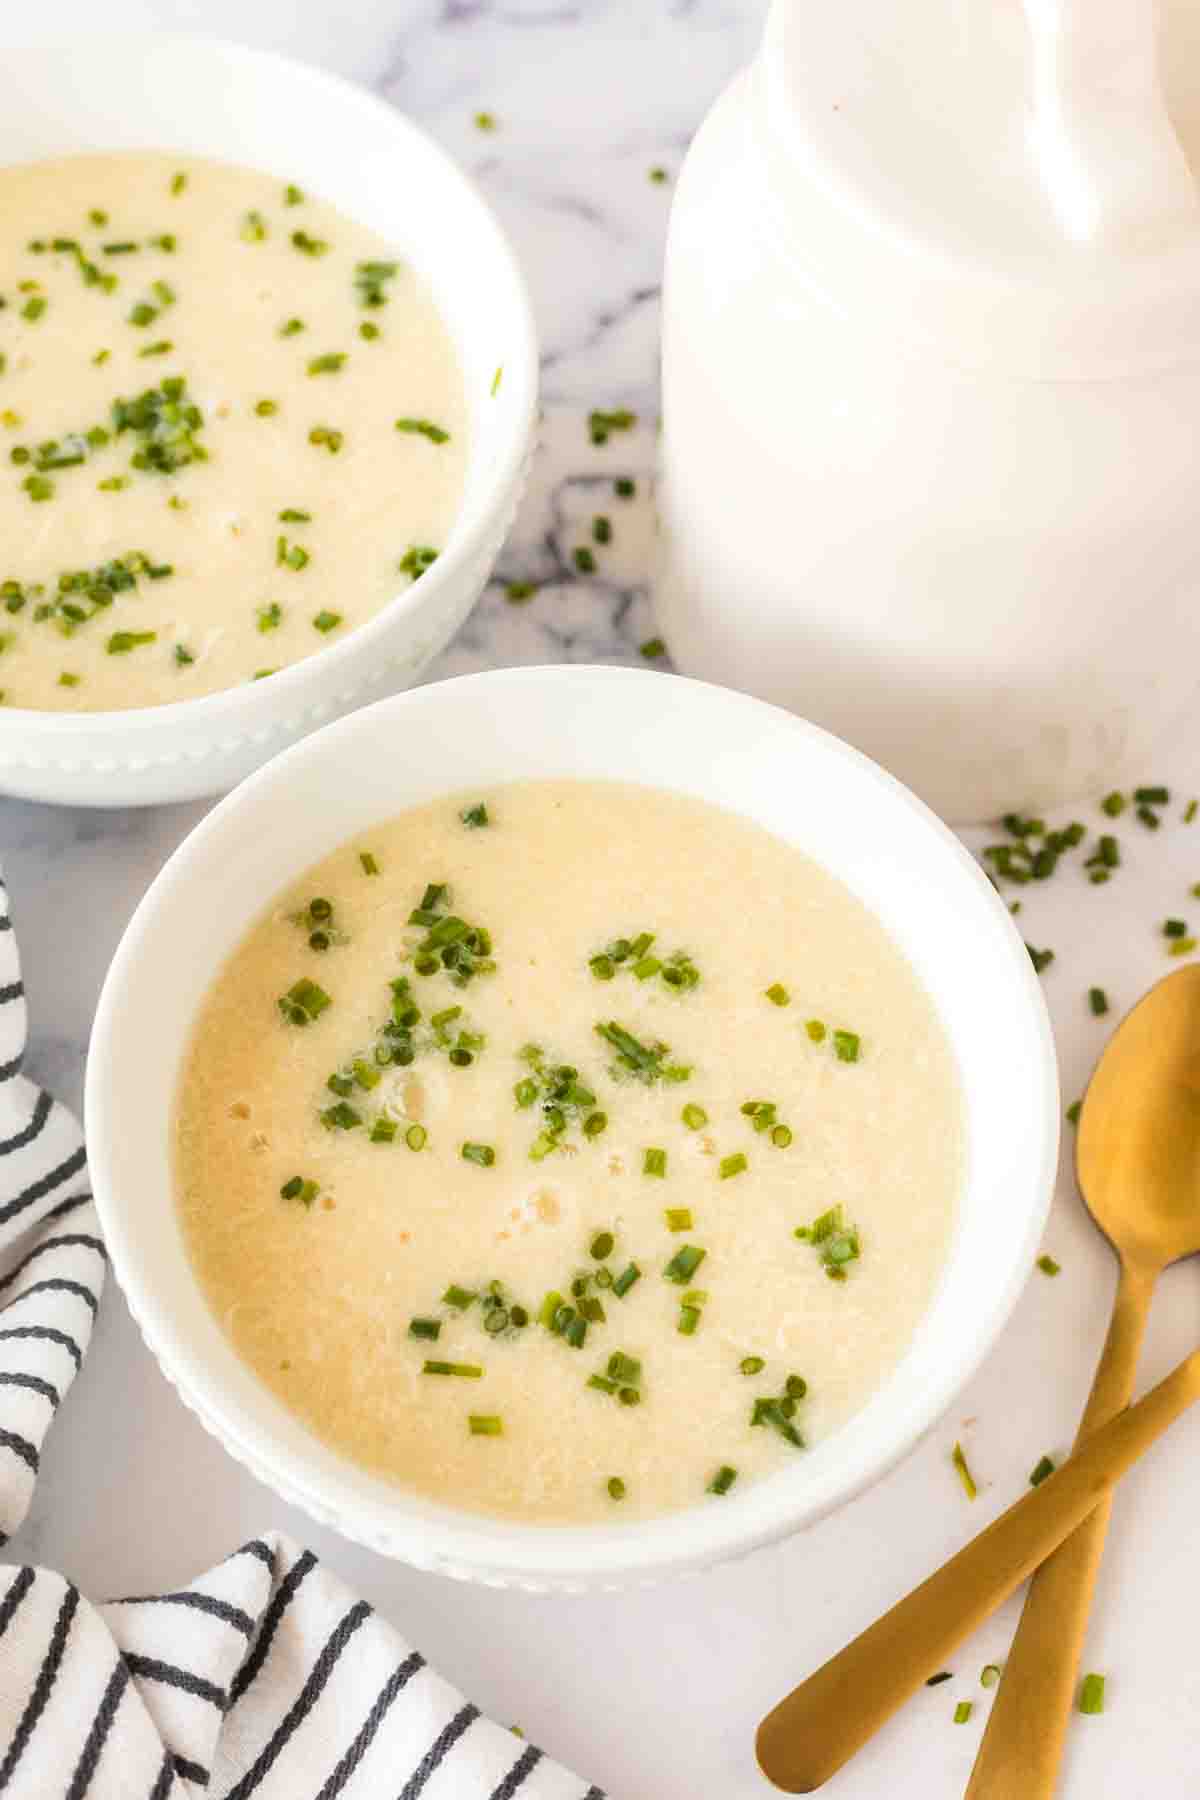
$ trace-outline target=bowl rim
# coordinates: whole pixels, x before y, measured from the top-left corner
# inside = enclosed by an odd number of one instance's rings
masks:
[[[1060,1129],[1060,1100],[1056,1053],[1041,985],[1005,904],[964,844],[924,803],[867,757],[819,727],[749,695],[687,678],[620,666],[554,664],[491,670],[413,689],[376,703],[319,731],[269,762],[212,809],[175,850],[139,904],[113,957],[98,1004],[87,1064],[85,1118],[96,1202],[116,1278],[149,1350],[190,1409],[236,1460],[283,1497],[352,1540],[427,1570],[493,1585],[562,1592],[643,1585],[734,1558],[807,1527],[872,1485],[907,1455],[945,1413],[991,1351],[1030,1275],[1054,1189]],[[119,1056],[123,992],[148,937],[176,904],[176,893],[239,816],[260,809],[272,790],[328,751],[330,744],[411,710],[438,706],[441,696],[467,691],[481,709],[505,690],[533,690],[543,683],[619,691],[669,687],[684,704],[763,717],[794,736],[798,746],[845,763],[853,780],[870,782],[930,846],[934,860],[958,869],[1008,960],[1005,976],[1018,996],[1029,1060],[1026,1097],[1034,1103],[1022,1131],[1027,1197],[1002,1280],[973,1304],[957,1358],[942,1360],[932,1378],[859,1459],[851,1478],[825,1496],[793,1492],[766,1517],[745,1518],[743,1498],[718,1511],[698,1506],[617,1526],[525,1524],[452,1509],[400,1489],[395,1522],[380,1526],[381,1503],[331,1499],[317,1462],[319,1439],[308,1463],[279,1443],[265,1449],[254,1421],[221,1391],[219,1382],[175,1336],[165,1305],[137,1269],[134,1208],[121,1200],[106,1168],[117,1126],[110,1108],[110,1076]],[[946,1027],[956,1061],[962,1066],[961,1044]],[[774,1484],[773,1478],[749,1488],[746,1498]]]
[[[425,574],[391,596],[376,612],[342,637],[277,670],[269,683],[245,683],[187,699],[150,706],[77,712],[7,706],[0,710],[0,741],[37,734],[39,754],[69,753],[75,740],[103,733],[167,734],[180,725],[221,734],[255,729],[268,692],[274,712],[282,705],[307,710],[313,703],[314,663],[322,696],[337,692],[346,665],[361,658],[404,617],[418,613],[458,579],[487,548],[495,529],[495,513],[519,487],[538,416],[539,351],[532,300],[525,275],[508,235],[477,182],[432,134],[379,94],[349,78],[280,51],[246,45],[218,35],[150,30],[101,35],[107,53],[124,50],[141,57],[155,48],[250,63],[274,78],[306,81],[383,120],[399,139],[418,144],[447,181],[463,190],[481,238],[488,238],[511,284],[515,318],[513,346],[504,363],[504,388],[518,396],[504,424],[505,442],[487,476],[486,493],[470,522],[456,514],[446,546]],[[10,68],[23,57],[86,61],[101,33],[28,42],[5,50]],[[355,689],[363,678],[346,673]]]

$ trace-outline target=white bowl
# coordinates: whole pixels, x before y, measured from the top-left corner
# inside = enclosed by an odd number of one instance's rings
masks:
[[[960,843],[919,801],[859,753],[790,714],[727,690],[649,672],[582,666],[497,671],[425,687],[351,715],[275,760],[214,809],[172,857],[138,908],[113,961],[98,1009],[88,1068],[86,1118],[94,1190],[116,1274],[149,1345],[186,1401],[233,1455],[283,1495],[356,1540],[425,1568],[500,1585],[569,1590],[644,1581],[714,1563],[797,1529],[844,1501],[904,1455],[948,1406],[992,1344],[1032,1267],[1051,1192],[1057,1156],[1059,1101],[1053,1046],[1039,983],[1006,908]],[[861,1413],[787,1469],[729,1497],[646,1522],[578,1527],[517,1524],[464,1513],[403,1492],[324,1447],[251,1373],[218,1327],[190,1267],[173,1198],[170,1124],[178,1073],[196,1012],[219,967],[272,897],[331,849],[411,805],[478,785],[548,776],[631,780],[696,796],[758,822],[834,871],[882,920],[931,993],[958,1060],[967,1114],[968,1172],[949,1263],[935,1300],[902,1363]]]
[[[463,505],[434,567],[351,634],[269,679],[184,702],[143,709],[74,714],[0,707],[0,792],[51,801],[107,806],[177,800],[222,791],[319,724],[412,682],[463,621],[487,579],[515,513],[536,419],[537,347],[527,291],[510,247],[476,188],[435,143],[383,101],[339,79],[275,55],[199,38],[105,36],[57,47],[5,51],[6,99],[0,114],[0,166],[73,153],[157,148],[248,165],[298,183],[385,237],[428,281],[457,348],[470,404],[472,440]],[[504,368],[498,392],[491,394],[496,367]]]

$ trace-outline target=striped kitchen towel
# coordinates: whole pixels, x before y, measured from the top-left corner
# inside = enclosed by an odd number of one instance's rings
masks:
[[[184,1800],[201,1794],[239,1800],[604,1800],[604,1796],[502,1726],[486,1719],[308,1551],[275,1534],[265,1534],[180,1591],[93,1605],[63,1575],[30,1566],[0,1565],[0,1794],[8,1800]],[[87,1350],[107,1262],[87,1184],[83,1138],[73,1116],[20,1073],[26,1038],[26,1007],[6,891],[0,881],[0,1545],[16,1530],[29,1508],[45,1433]]]

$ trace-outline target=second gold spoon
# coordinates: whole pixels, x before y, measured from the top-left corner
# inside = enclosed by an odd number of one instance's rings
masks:
[[[1103,1541],[1111,1483],[1183,1406],[1198,1396],[1199,1352],[1135,1407],[1096,1430],[1101,1414],[1117,1413],[1128,1397],[1152,1285],[1165,1265],[1200,1248],[1200,967],[1188,967],[1159,984],[1127,1018],[1112,1039],[1090,1086],[1079,1125],[1079,1174],[1095,1218],[1117,1248],[1123,1270],[1116,1311],[1078,1449],[1068,1463],[778,1705],[759,1730],[759,1761],[772,1780],[793,1792],[810,1792],[824,1782],[944,1660],[947,1653],[1086,1519],[1080,1551],[1042,1644],[1055,1659],[1054,1715],[1041,1685],[1031,1676],[1023,1740],[1013,1740],[986,1788],[971,1793],[1035,1800],[1052,1792],[1093,1579]],[[1068,1655],[1058,1657],[1058,1634],[1066,1637]],[[1011,1677],[1007,1670],[996,1703]]]
[[[1125,1019],[1108,1046],[1092,1079],[1079,1122],[1076,1161],[1080,1189],[1091,1215],[1116,1252],[1121,1271],[1111,1324],[1079,1432],[1078,1443],[1129,1404],[1153,1288],[1168,1264],[1200,1251],[1200,967],[1188,966],[1159,983]],[[1080,1657],[1111,1509],[1107,1497],[1034,1575],[964,1800],[1053,1800]]]

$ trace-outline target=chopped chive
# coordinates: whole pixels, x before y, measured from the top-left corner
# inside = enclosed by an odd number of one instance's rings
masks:
[[[719,1178],[723,1180],[736,1176],[748,1168],[748,1160],[745,1154],[741,1152],[737,1152],[722,1158],[719,1164]]]
[[[1103,812],[1109,817],[1118,817],[1124,810],[1127,803],[1125,795],[1118,791],[1111,791],[1101,803]]]
[[[279,411],[278,402],[271,398],[264,397],[255,402],[254,411],[255,415],[261,417],[268,417],[273,416]]]
[[[498,1415],[476,1415],[472,1414],[468,1416],[469,1429],[470,1435],[489,1436],[498,1436],[503,1435],[502,1418]]]
[[[665,1211],[664,1217],[668,1228],[672,1233],[691,1230],[693,1226],[693,1216],[690,1208],[670,1208]]]
[[[977,1497],[978,1491],[977,1485],[968,1466],[961,1444],[956,1442],[954,1446],[951,1459],[967,1498],[972,1501]]]
[[[1200,810],[1200,800],[1193,798],[1188,803],[1182,815],[1182,821],[1188,824],[1192,823]]]
[[[346,353],[331,352],[322,354],[309,360],[306,372],[310,377],[323,374],[340,372],[346,360]]]
[[[30,322],[35,322],[43,315],[46,310],[48,303],[45,297],[38,295],[32,295],[25,303],[21,309],[21,316]]]
[[[612,541],[612,528],[611,521],[606,515],[595,515],[592,524],[592,533],[593,541],[599,545],[606,545]]]
[[[444,1292],[442,1296],[442,1303],[463,1311],[472,1304],[477,1297],[475,1292],[452,1283]]]
[[[419,1124],[411,1124],[405,1132],[405,1143],[410,1150],[416,1152],[424,1148],[427,1140],[427,1132],[425,1127]]]
[[[381,334],[379,326],[372,320],[364,320],[359,323],[358,330],[359,336],[366,341],[377,340]]]
[[[1002,1672],[1000,1666],[995,1664],[989,1664],[984,1666],[980,1676],[981,1685],[985,1688],[992,1688],[998,1684]]]
[[[724,1495],[729,1492],[737,1478],[737,1470],[729,1465],[722,1465],[713,1476],[708,1484],[706,1491],[716,1495]]]
[[[494,114],[489,111],[484,110],[476,112],[474,116],[474,124],[477,129],[484,132],[493,132],[497,127],[497,120]]]
[[[1094,986],[1088,989],[1088,998],[1090,1010],[1093,1016],[1104,1016],[1109,1010],[1109,1003],[1105,990]]]
[[[606,443],[611,432],[632,430],[638,423],[637,415],[628,409],[621,408],[610,411],[595,409],[589,413],[588,424],[589,435],[592,443],[598,446]]]
[[[322,634],[327,634],[338,627],[342,622],[342,615],[323,608],[312,620],[313,627]]]
[[[822,1021],[815,1019],[808,1019],[805,1024],[805,1030],[808,1037],[813,1043],[821,1043],[827,1035],[827,1028]]]
[[[495,1163],[496,1155],[494,1148],[487,1144],[471,1142],[463,1142],[460,1152],[462,1159],[481,1167],[491,1167]]]
[[[439,1338],[441,1329],[441,1322],[435,1318],[423,1317],[414,1317],[409,1321],[408,1334],[411,1338],[431,1341],[435,1341]]]
[[[291,317],[285,321],[279,329],[278,335],[282,337],[290,337],[305,331],[304,321],[297,317]]]
[[[1065,1116],[1069,1123],[1074,1126],[1078,1125],[1082,1107],[1082,1100],[1076,1100],[1066,1109]]]
[[[607,1230],[596,1234],[589,1248],[591,1257],[596,1260],[603,1261],[611,1255],[615,1245],[614,1235]]]
[[[572,553],[572,560],[577,571],[582,574],[589,574],[595,572],[597,566],[594,554],[589,546],[576,546]]]
[[[619,1501],[625,1497],[627,1491],[625,1481],[619,1477],[609,1477],[606,1483],[606,1490],[610,1498],[615,1501]]]
[[[459,816],[461,823],[469,829],[485,828],[491,823],[485,803],[481,802],[461,810]]]
[[[1168,918],[1164,923],[1162,929],[1163,935],[1169,939],[1177,939],[1185,937],[1189,932],[1185,921],[1175,918]]]
[[[360,851],[359,856],[359,863],[364,874],[368,876],[377,876],[380,872],[380,867],[374,854],[369,851]]]
[[[708,1123],[708,1116],[705,1110],[697,1104],[690,1103],[682,1109],[681,1116],[682,1121],[689,1130],[699,1130]]]
[[[289,1201],[297,1201],[310,1209],[320,1191],[318,1182],[296,1175],[281,1185],[279,1192],[282,1199]]]
[[[954,1678],[951,1671],[943,1670],[928,1678],[925,1684],[928,1687],[934,1687]]]
[[[790,1004],[790,995],[787,989],[781,984],[776,982],[765,991],[765,995],[776,1007],[782,1007]]]
[[[1189,954],[1197,948],[1197,938],[1190,936],[1173,941],[1169,948],[1169,955],[1177,957]]]
[[[640,1382],[641,1372],[641,1362],[620,1351],[615,1351],[610,1355],[606,1368],[607,1377],[621,1385],[636,1385]]]
[[[668,179],[668,173],[666,169],[660,165],[656,165],[651,167],[648,173],[648,177],[651,182],[655,184],[664,184]]]
[[[312,517],[311,513],[300,509],[289,507],[280,511],[278,517],[281,522],[311,522]]]
[[[793,1133],[787,1125],[779,1124],[772,1127],[770,1133],[770,1141],[774,1147],[783,1149],[789,1147],[793,1140]]]
[[[481,1378],[484,1371],[480,1365],[433,1360],[426,1360],[423,1365],[423,1373],[428,1375],[449,1376],[472,1379]]]
[[[172,196],[177,196],[185,190],[188,178],[185,172],[177,171],[172,177],[169,187],[169,191]]]
[[[707,1255],[706,1249],[690,1245],[683,1245],[663,1268],[663,1278],[677,1285],[687,1285]]]
[[[505,593],[507,601],[512,604],[522,604],[532,599],[538,591],[537,584],[531,581],[514,580],[506,584]]]
[[[620,1275],[615,1278],[612,1285],[612,1293],[617,1297],[624,1298],[641,1277],[641,1270],[637,1264],[631,1262]]]
[[[1143,804],[1136,807],[1136,815],[1139,821],[1149,829],[1155,830],[1159,828],[1160,822],[1158,814],[1149,806]]]
[[[1029,1478],[1029,1484],[1034,1487],[1039,1485],[1055,1471],[1056,1465],[1050,1456],[1043,1455],[1033,1469]]]
[[[396,1121],[382,1114],[373,1121],[369,1134],[369,1141],[373,1143],[389,1143],[394,1142],[398,1128]]]
[[[332,454],[338,453],[343,446],[344,434],[339,430],[319,423],[311,428],[308,435],[309,443],[318,447],[323,446]]]
[[[639,647],[639,653],[645,660],[654,660],[665,656],[667,652],[665,642],[660,636],[654,636],[641,643]]]
[[[74,687],[79,685],[82,678],[77,674],[66,671],[62,671],[58,678],[58,685],[69,688]]]
[[[1137,805],[1157,806],[1169,804],[1170,796],[1168,788],[1162,785],[1151,785],[1135,788],[1133,797]]]
[[[1031,945],[1025,944],[1035,970],[1039,975],[1054,959],[1054,951],[1050,949],[1036,949]]]
[[[312,257],[318,257],[325,254],[329,247],[328,242],[313,237],[303,230],[296,230],[291,235],[291,244],[298,251]]]
[[[970,1721],[973,1709],[973,1703],[968,1700],[957,1703],[953,1717],[955,1725]]]
[[[1049,1277],[1056,1277],[1060,1272],[1061,1265],[1046,1253],[1038,1257],[1036,1265],[1041,1272]]]
[[[636,481],[629,477],[618,477],[613,482],[615,496],[626,499],[631,498],[636,494]]]
[[[1079,1713],[1087,1715],[1098,1715],[1104,1711],[1105,1689],[1105,1677],[1094,1673],[1090,1673],[1084,1676],[1081,1687],[1078,1705]]]
[[[643,1174],[649,1177],[662,1178],[666,1176],[667,1162],[667,1153],[664,1149],[653,1147],[645,1150],[643,1160]]]
[[[857,1033],[835,1028],[833,1035],[835,1054],[838,1060],[847,1063],[857,1063],[860,1055],[860,1039]]]
[[[404,417],[395,420],[395,429],[401,433],[422,435],[435,444],[441,444],[449,440],[450,434],[445,429],[426,419]]]
[[[303,192],[296,184],[288,183],[284,190],[283,202],[285,206],[292,206],[303,203],[305,196]]]
[[[157,639],[157,633],[153,631],[121,631],[111,634],[107,642],[106,649],[108,654],[122,654],[127,653],[138,647],[154,643]]]

